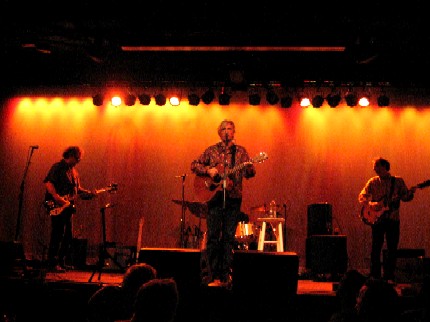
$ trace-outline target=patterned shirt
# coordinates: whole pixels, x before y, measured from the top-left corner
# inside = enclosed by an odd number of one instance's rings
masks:
[[[225,146],[223,142],[219,142],[216,144],[208,147],[199,157],[191,163],[191,171],[199,176],[203,176],[207,175],[207,168],[216,167],[220,175],[224,176],[224,170],[227,170],[227,176],[231,181],[232,185],[230,189],[227,190],[228,197],[233,198],[242,198],[242,178],[250,178],[256,175],[255,165],[251,164],[241,167],[242,164],[251,160],[245,148],[239,145],[233,145],[225,150]],[[232,171],[233,167],[237,167],[238,171]]]

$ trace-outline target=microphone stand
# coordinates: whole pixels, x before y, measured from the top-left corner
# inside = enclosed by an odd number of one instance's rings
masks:
[[[227,159],[228,139],[228,135],[225,135],[225,139],[224,156],[224,165],[223,184],[223,210],[225,214],[226,208],[226,199],[227,181],[226,175],[227,173],[227,164],[228,166]]]
[[[93,281],[92,280],[96,272],[98,272],[98,279],[100,282],[102,272],[105,265],[105,260],[110,259],[116,264],[122,273],[124,273],[125,269],[116,259],[116,258],[110,255],[108,251],[108,247],[115,246],[115,243],[110,242],[110,243],[107,242],[106,233],[106,228],[105,209],[112,208],[116,205],[109,203],[100,208],[101,215],[102,235],[102,242],[99,249],[99,257],[96,265],[88,281],[89,283]]]
[[[185,248],[185,240],[184,236],[185,232],[185,215],[186,211],[185,194],[185,182],[186,174],[185,174],[181,176],[182,180],[182,208],[181,221],[180,232],[181,230],[180,237],[180,242],[181,248]]]
[[[286,249],[286,243],[287,237],[286,239],[287,229],[287,214],[286,210],[287,206],[285,202],[283,205],[284,211],[284,220],[283,235],[284,239],[283,237],[284,246],[283,244],[284,252]]]
[[[35,148],[34,146],[31,146],[26,166],[24,172],[23,178],[20,186],[19,201],[19,205],[18,212],[16,229],[15,238],[15,242],[19,241],[20,237],[21,225],[22,214],[23,202],[24,193],[25,185],[25,181],[28,171],[31,162],[30,161]]]

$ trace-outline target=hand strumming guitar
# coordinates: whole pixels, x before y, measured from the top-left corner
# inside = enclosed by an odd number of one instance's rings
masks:
[[[209,176],[214,179],[218,174],[218,172],[217,168],[213,167],[212,168],[208,168],[206,172],[208,175]]]

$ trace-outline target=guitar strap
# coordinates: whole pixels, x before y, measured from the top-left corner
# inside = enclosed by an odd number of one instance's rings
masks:
[[[235,165],[235,159],[236,149],[236,145],[233,144],[231,148],[232,158],[232,169]]]
[[[392,198],[394,190],[395,182],[395,178],[396,180],[395,176],[392,176],[391,179],[391,185],[389,194],[388,199],[388,207],[390,208],[390,212],[392,209]]]

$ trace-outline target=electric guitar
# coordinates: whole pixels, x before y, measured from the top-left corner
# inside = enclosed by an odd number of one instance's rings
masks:
[[[390,209],[389,203],[385,202],[387,201],[383,199],[382,200],[371,202],[363,206],[359,215],[360,219],[367,225],[374,225],[384,217],[384,215],[389,213]],[[424,181],[411,188],[418,188],[422,189],[426,187],[430,186],[430,180]]]
[[[62,213],[65,209],[70,208],[75,208],[74,202],[77,197],[84,200],[89,200],[104,192],[115,192],[118,188],[118,184],[113,183],[108,186],[100,189],[96,189],[94,192],[71,196],[68,195],[62,196],[67,202],[61,206],[52,199],[48,199],[43,202],[44,207],[46,208],[50,216],[56,216]]]
[[[236,165],[230,169],[224,169],[222,163],[216,166],[219,175],[215,178],[211,178],[207,176],[195,176],[194,184],[194,188],[195,194],[198,200],[202,202],[210,201],[218,190],[222,189],[223,185],[224,177],[225,176],[227,190],[231,189],[232,181],[229,177],[241,170],[246,166],[255,163],[260,163],[268,159],[267,153],[261,152],[253,158],[246,162],[241,163]]]

